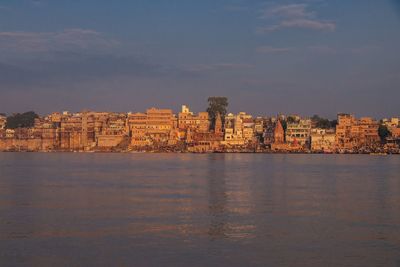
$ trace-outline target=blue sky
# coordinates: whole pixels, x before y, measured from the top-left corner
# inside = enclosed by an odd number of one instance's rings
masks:
[[[301,1],[221,0],[151,0],[112,1],[98,0],[0,0],[0,112],[10,113],[34,110],[42,114],[62,110],[78,111],[84,109],[119,111],[142,111],[151,106],[179,109],[181,104],[188,104],[196,111],[205,110],[207,96],[219,95],[228,96],[232,112],[247,111],[255,115],[273,115],[279,113],[295,113],[307,116],[317,114],[333,118],[339,112],[378,117],[399,116],[400,82],[400,2],[393,0],[305,0]]]

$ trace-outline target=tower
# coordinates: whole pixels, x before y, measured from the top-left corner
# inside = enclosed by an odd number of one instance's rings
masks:
[[[275,127],[274,132],[274,143],[278,143],[279,144],[284,143],[284,130],[282,125],[280,121],[281,120],[278,120]]]

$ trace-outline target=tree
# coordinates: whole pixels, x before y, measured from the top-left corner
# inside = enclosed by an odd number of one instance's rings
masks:
[[[333,120],[331,121],[328,119],[323,118],[318,116],[319,115],[314,115],[311,119],[314,124],[315,122],[315,126],[318,128],[327,129],[331,128],[335,128],[337,124],[337,120]]]
[[[29,128],[34,126],[34,120],[39,117],[35,112],[31,111],[30,111],[20,114],[21,113],[16,113],[8,117],[7,118],[6,124],[6,128],[10,129],[23,128]]]
[[[382,142],[384,142],[389,135],[390,137],[390,132],[387,127],[388,126],[384,125],[381,124],[378,129],[378,133],[380,137]]]
[[[209,113],[209,118],[211,122],[211,129],[215,129],[215,123],[218,112],[221,116],[222,122],[224,122],[225,116],[227,112],[228,102],[228,101],[227,97],[209,97],[208,99],[208,103],[209,105],[207,109],[208,115]]]

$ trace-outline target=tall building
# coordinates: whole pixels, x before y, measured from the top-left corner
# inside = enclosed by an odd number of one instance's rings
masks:
[[[173,134],[177,126],[177,120],[176,118],[170,109],[163,109],[151,108],[147,109],[146,113],[134,113],[128,114],[127,123],[128,131],[131,137],[131,146],[138,147],[150,145],[157,143],[165,143],[169,142],[171,138],[175,138],[175,134]]]
[[[173,129],[174,123],[174,117],[171,109],[163,109],[151,108],[146,111],[147,116],[147,120],[146,127],[148,133],[153,134],[167,134]]]
[[[336,143],[339,149],[352,149],[353,147],[351,131],[352,126],[355,125],[356,121],[355,117],[353,115],[340,113],[342,114],[338,114],[337,119],[338,123],[336,126]]]
[[[288,122],[287,121],[286,138],[286,142],[290,144],[298,144],[302,146],[308,146],[310,143],[311,123],[311,119],[300,119],[298,116],[294,121]]]
[[[273,134],[273,143],[278,144],[283,144],[285,141],[285,133],[282,124],[280,120],[276,120],[278,121],[276,122]]]
[[[379,127],[379,123],[370,117],[366,117],[357,119],[352,115],[348,114],[338,114],[338,123],[336,127],[336,140],[337,148],[341,150],[353,150],[366,148],[370,148],[375,146],[379,143],[380,139],[378,131]]]

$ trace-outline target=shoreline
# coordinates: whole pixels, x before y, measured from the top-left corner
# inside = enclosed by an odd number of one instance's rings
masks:
[[[364,152],[366,153],[359,152],[349,153],[351,152],[341,153],[332,153],[310,152],[283,152],[261,151],[254,152],[242,151],[222,151],[199,152],[177,151],[170,152],[166,151],[63,151],[58,151],[0,151],[0,153],[56,153],[71,154],[75,153],[86,154],[280,154],[278,155],[290,154],[297,155],[295,154],[310,155],[360,155],[381,156],[396,155],[400,155],[400,153],[374,152]]]

